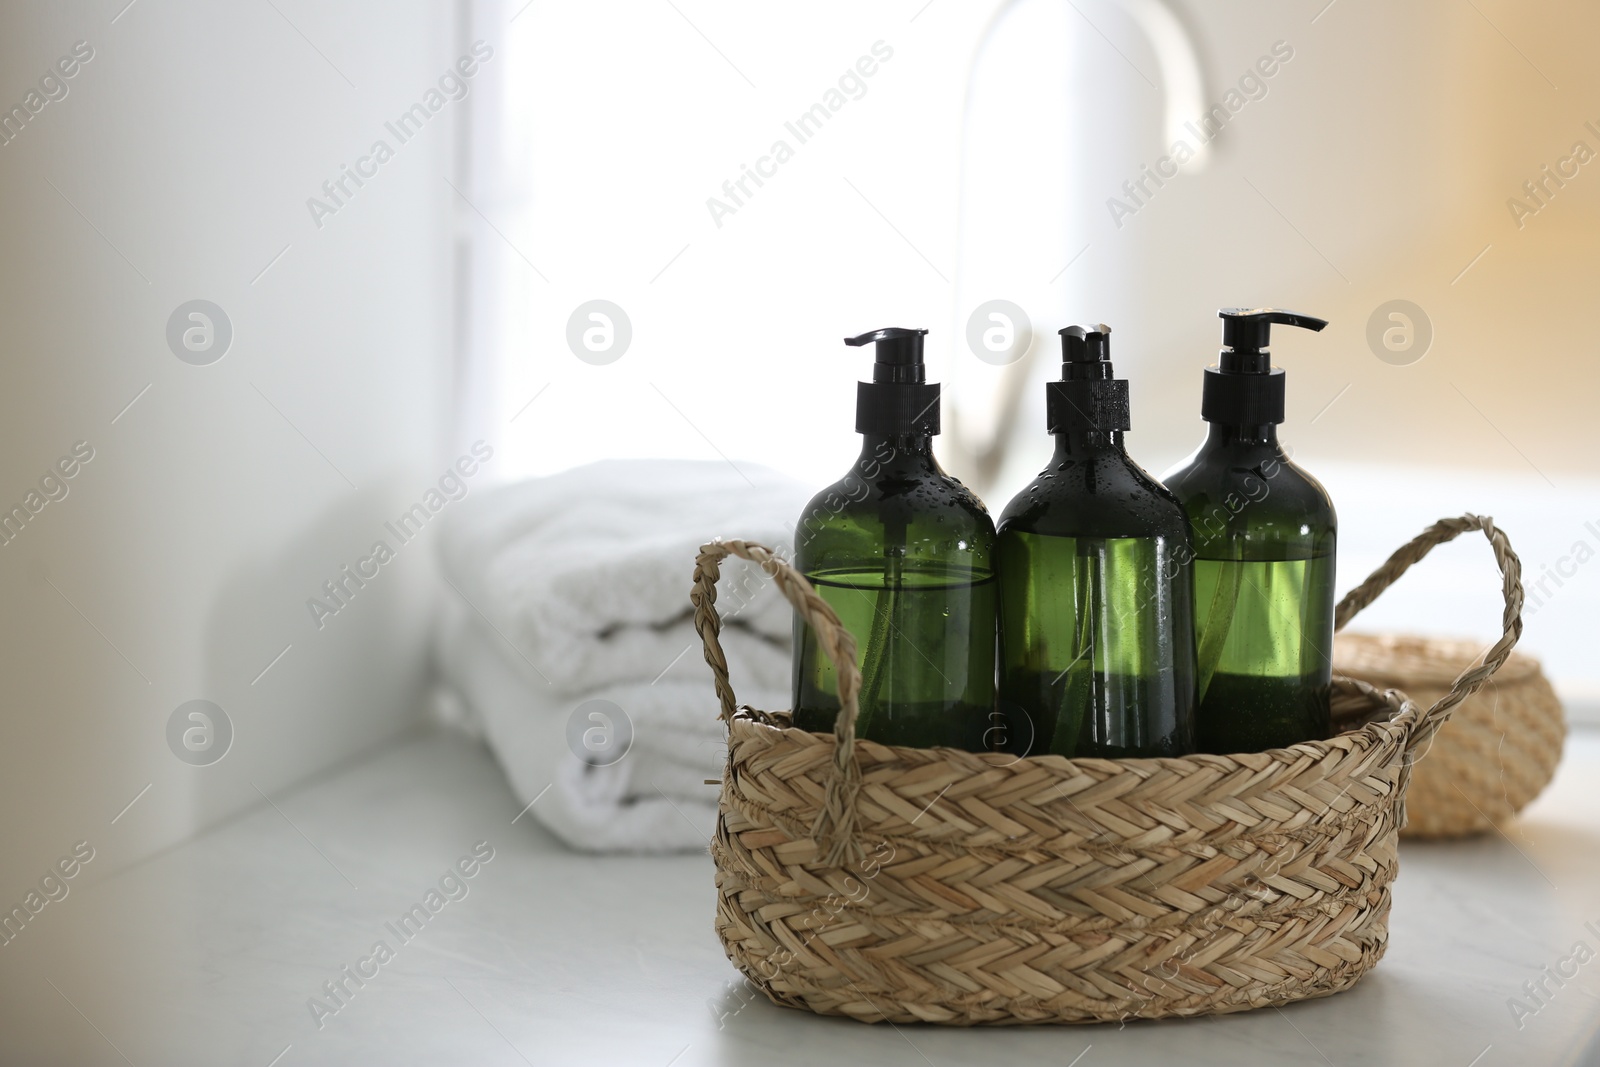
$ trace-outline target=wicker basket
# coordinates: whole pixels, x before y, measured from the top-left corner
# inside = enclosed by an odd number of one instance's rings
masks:
[[[1485,832],[1513,817],[1550,783],[1560,758],[1566,731],[1562,705],[1536,659],[1514,652],[1486,687],[1460,704],[1414,770],[1407,793],[1407,822],[1402,828],[1403,837],[1444,838]],[[1430,703],[1445,695],[1457,674],[1477,660],[1483,646],[1469,641],[1394,635],[1340,634],[1334,645],[1334,671],[1382,687],[1400,688],[1419,703]]]
[[[1500,668],[1521,632],[1520,565],[1504,535],[1486,518],[1469,515],[1437,523],[1401,549],[1337,606],[1340,627],[1433,547],[1474,529],[1487,535],[1503,575],[1505,635],[1426,712],[1399,692],[1344,679],[1338,686],[1342,713],[1357,705],[1381,717],[1331,739],[1246,755],[1117,760],[1034,757],[888,746],[854,738],[859,676],[853,638],[801,575],[760,545],[732,540],[705,545],[697,560],[692,602],[728,730],[729,749],[711,852],[716,866],[717,931],[733,964],[778,1004],[864,1020],[954,1024],[1071,1023],[1231,1012],[1327,995],[1349,988],[1382,957],[1411,763],[1454,709]],[[843,709],[831,736],[794,729],[785,715],[737,707],[719,642],[715,595],[721,560],[731,554],[759,563],[806,620],[838,667]]]

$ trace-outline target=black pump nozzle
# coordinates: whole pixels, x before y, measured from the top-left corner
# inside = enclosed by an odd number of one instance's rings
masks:
[[[1265,374],[1270,371],[1270,357],[1266,350],[1270,347],[1270,331],[1273,324],[1289,325],[1321,332],[1328,324],[1327,320],[1283,310],[1268,308],[1253,309],[1223,308],[1218,313],[1223,322],[1223,350],[1220,357],[1220,367],[1224,372]]]
[[[1202,416],[1206,421],[1245,426],[1275,425],[1284,422],[1284,377],[1282,369],[1272,368],[1269,348],[1271,325],[1280,324],[1320,331],[1328,325],[1327,320],[1278,309],[1222,308],[1218,313],[1223,322],[1223,345],[1217,366],[1206,368],[1202,404]]]
[[[926,378],[923,352],[926,329],[916,329],[894,327],[880,329],[845,339],[846,345],[858,347],[871,343],[875,345],[874,382],[924,382]]]
[[[933,436],[940,432],[940,385],[926,383],[926,370],[924,362],[924,338],[928,330],[892,327],[875,330],[845,339],[846,344],[855,347],[875,343],[875,360],[872,382],[858,382],[857,433],[887,436]]]
[[[1110,327],[1103,324],[1069,326],[1057,332],[1062,339],[1063,361],[1063,380],[1103,380],[1112,378],[1109,350]]]
[[[1047,383],[1047,430],[1052,434],[1080,431],[1125,431],[1130,428],[1128,382],[1114,377],[1109,355],[1110,327],[1102,324],[1068,326],[1059,331],[1062,342],[1062,380]]]

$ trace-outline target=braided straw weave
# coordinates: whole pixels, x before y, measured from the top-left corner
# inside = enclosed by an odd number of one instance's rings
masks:
[[[776,1003],[869,1021],[987,1024],[1093,1021],[1231,1012],[1327,995],[1349,987],[1382,957],[1411,763],[1451,713],[1504,663],[1521,632],[1520,563],[1491,519],[1470,515],[1438,522],[1399,551],[1337,606],[1340,627],[1433,547],[1474,529],[1487,535],[1504,578],[1504,636],[1426,712],[1398,691],[1341,680],[1340,708],[1361,703],[1373,721],[1328,740],[1251,754],[1114,761],[883,746],[853,736],[860,679],[851,635],[804,579],[765,547],[737,540],[707,544],[698,554],[692,602],[730,738],[714,841],[718,933],[732,962]],[[721,560],[731,554],[759,563],[810,626],[839,669],[841,710],[831,737],[791,728],[786,717],[737,706],[720,645],[715,599]]]
[[[1513,817],[1548,785],[1560,760],[1566,731],[1562,705],[1536,659],[1514,652],[1488,685],[1462,703],[1415,768],[1407,794],[1408,821],[1402,829],[1403,837],[1444,838],[1485,832]],[[1469,641],[1397,635],[1340,634],[1334,645],[1334,671],[1385,688],[1400,688],[1421,704],[1443,697],[1458,673],[1477,660],[1482,645]]]

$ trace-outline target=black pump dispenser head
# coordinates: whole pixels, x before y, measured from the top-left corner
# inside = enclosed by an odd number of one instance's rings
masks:
[[[1282,369],[1271,367],[1270,332],[1272,324],[1290,325],[1318,332],[1327,326],[1327,320],[1278,309],[1222,308],[1218,313],[1223,322],[1223,345],[1217,365],[1205,370],[1201,417],[1209,422],[1243,426],[1275,425],[1284,422],[1285,402],[1285,379]]]
[[[1051,435],[1079,431],[1127,431],[1130,427],[1128,382],[1114,377],[1109,355],[1110,327],[1103,324],[1069,326],[1059,331],[1063,351],[1062,380],[1047,383],[1047,427]]]
[[[875,360],[872,382],[858,382],[856,429],[858,433],[876,436],[933,436],[940,432],[940,386],[927,383],[923,349],[927,329],[882,328],[844,340],[847,345],[857,347],[875,343]]]

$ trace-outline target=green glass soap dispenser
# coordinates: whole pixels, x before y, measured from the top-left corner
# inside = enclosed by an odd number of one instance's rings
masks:
[[[872,381],[858,383],[856,427],[864,447],[851,472],[813,499],[797,525],[795,563],[855,638],[862,677],[856,735],[873,741],[917,747],[945,746],[982,751],[994,704],[995,628],[994,525],[982,502],[939,466],[931,447],[940,427],[940,388],[926,381],[922,329],[886,328],[845,340],[849,346],[876,345]],[[809,626],[795,616],[794,725],[813,732],[831,731],[839,708],[836,670]]]
[[[1007,735],[1003,748],[1016,753],[1115,758],[1183,755],[1193,750],[1196,690],[1191,577],[1185,565],[1191,552],[1188,524],[1177,499],[1127,456],[1122,436],[1130,427],[1127,381],[1113,378],[1107,326],[1064,328],[1062,380],[1047,383],[1048,428],[1057,441],[1048,467],[1007,506],[999,525],[1001,713]]]
[[[1194,564],[1200,699],[1198,721],[1200,751],[1216,753],[1256,752],[1329,736],[1334,605],[1336,514],[1324,487],[1290,460],[1278,441],[1277,428],[1285,416],[1285,373],[1271,366],[1270,330],[1273,323],[1320,331],[1327,321],[1278,309],[1222,309],[1223,344],[1218,363],[1205,371],[1201,416],[1211,425],[1201,448],[1167,475],[1167,484],[1183,503],[1191,521],[1197,556]]]

